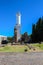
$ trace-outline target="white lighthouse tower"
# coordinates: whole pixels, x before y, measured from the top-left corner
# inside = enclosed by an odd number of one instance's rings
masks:
[[[20,40],[21,36],[21,15],[19,11],[16,15],[16,24],[15,29],[16,37],[15,35],[16,41],[17,42]]]
[[[21,26],[21,15],[19,11],[16,15],[16,24],[20,26]]]
[[[21,36],[21,15],[19,11],[16,15],[16,19],[17,25],[16,24],[17,28],[17,41],[20,40]]]

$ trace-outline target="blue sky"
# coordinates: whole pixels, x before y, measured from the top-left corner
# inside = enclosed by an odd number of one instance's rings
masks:
[[[37,22],[38,18],[42,16],[43,16],[43,0],[0,0],[0,35],[13,36],[14,34],[14,27],[16,23],[16,13],[19,11],[20,12],[22,16],[21,17],[22,26],[21,27],[21,33],[28,32],[28,34],[31,34],[32,32],[32,24]]]

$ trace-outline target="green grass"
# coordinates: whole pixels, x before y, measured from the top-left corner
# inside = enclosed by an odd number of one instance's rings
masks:
[[[31,51],[32,50],[27,47],[29,46],[23,45],[18,45],[10,46],[12,45],[7,45],[4,47],[0,47],[0,52],[24,52],[25,49],[29,50],[27,52]],[[38,44],[28,44],[34,47],[38,50],[40,51],[41,49],[43,52],[43,44],[42,44],[36,43]]]
[[[0,47],[0,52],[24,52],[25,49],[28,49],[29,52],[29,48],[27,46],[23,45],[19,45],[9,46],[8,45],[4,47]]]
[[[43,50],[43,43],[41,44],[38,43],[34,44],[29,44],[31,45],[35,47],[35,48],[39,48],[39,50]]]

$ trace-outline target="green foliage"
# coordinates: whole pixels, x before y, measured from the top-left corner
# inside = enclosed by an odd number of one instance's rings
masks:
[[[25,32],[21,37],[21,42],[28,42],[29,38],[29,36],[27,32]]]
[[[10,43],[11,41],[12,43],[13,37],[7,37],[7,39]]]
[[[37,23],[32,25],[32,42],[39,42],[43,41],[43,18],[39,18],[38,22]]]

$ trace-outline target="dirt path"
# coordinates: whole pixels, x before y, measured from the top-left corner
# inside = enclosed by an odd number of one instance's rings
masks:
[[[43,52],[31,52],[29,53],[0,53],[0,65],[43,65]]]

